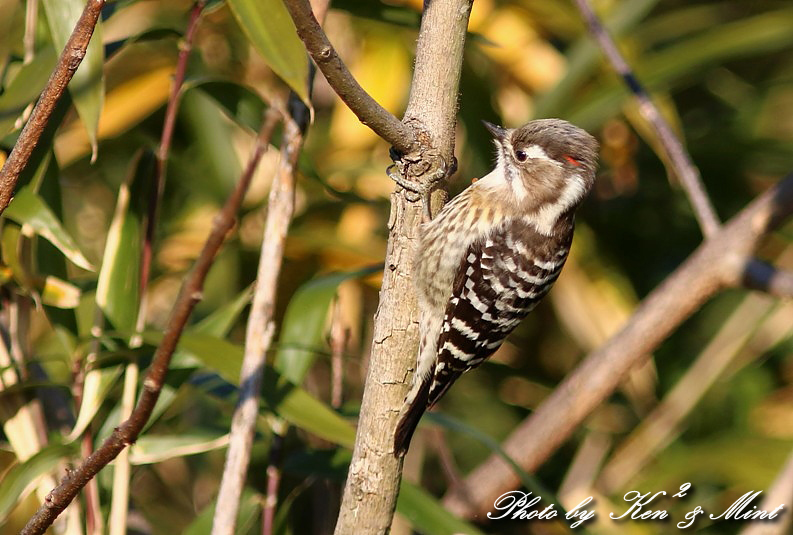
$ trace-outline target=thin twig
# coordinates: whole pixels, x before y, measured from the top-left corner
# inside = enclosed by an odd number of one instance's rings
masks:
[[[194,3],[190,13],[184,37],[180,44],[178,57],[165,114],[160,142],[156,155],[156,164],[154,176],[152,181],[151,200],[148,206],[147,222],[141,260],[140,281],[141,295],[145,294],[149,279],[154,237],[164,188],[168,159],[179,105],[189,57],[192,50],[193,41],[201,14],[206,3],[204,0],[199,0]]]
[[[601,48],[605,56],[615,70],[623,79],[638,101],[640,112],[655,130],[668,158],[674,173],[679,179],[693,207],[695,215],[706,238],[712,236],[720,229],[720,222],[702,183],[700,173],[691,160],[686,150],[658,109],[618,49],[614,41],[593,10],[588,0],[574,0],[587,23],[590,32]]]
[[[453,489],[458,489],[462,486],[464,481],[455,460],[451,449],[448,444],[444,430],[438,427],[428,430],[428,433],[431,438],[429,442],[430,447],[434,450],[438,457],[445,477],[447,481],[448,488]]]
[[[285,115],[281,159],[270,190],[263,242],[260,254],[256,288],[247,324],[245,350],[240,376],[239,400],[233,416],[230,433],[230,441],[226,456],[226,462],[216,504],[212,530],[213,535],[230,535],[234,533],[239,504],[249,463],[259,404],[259,397],[267,351],[270,347],[274,331],[273,319],[279,278],[287,232],[294,208],[295,178],[297,160],[303,140],[302,133],[296,123],[289,117]]]
[[[720,289],[741,284],[743,273],[759,241],[793,213],[793,174],[757,198],[711,238],[707,239],[690,257],[643,301],[625,326],[602,346],[591,353],[554,391],[535,412],[520,425],[505,442],[503,448],[525,471],[534,471],[565,441],[581,423],[620,383],[626,374],[656,349],[677,327]],[[454,493],[449,493],[445,500],[447,507],[458,514],[472,516],[492,509],[493,500],[505,491],[513,489],[520,481],[500,456],[493,455],[466,478],[465,492],[474,499],[475,506],[471,507]]]
[[[89,535],[99,535],[104,533],[104,520],[102,515],[98,483],[95,478],[86,483],[83,494],[85,499],[85,519],[86,533]],[[93,436],[89,429],[83,433],[80,443],[81,449],[81,454],[85,457],[91,454],[93,447]]]
[[[266,493],[262,518],[262,535],[273,535],[276,509],[281,478],[281,464],[283,455],[284,435],[286,425],[280,425],[273,429],[273,434],[270,448],[268,465],[266,469],[267,482],[266,487]]]
[[[144,330],[147,304],[147,291],[150,279],[151,263],[159,211],[162,201],[168,158],[183,84],[193,41],[201,14],[206,2],[200,0],[195,2],[190,12],[184,38],[180,45],[173,81],[166,109],[160,143],[156,156],[156,164],[152,180],[150,200],[148,204],[140,261],[139,300],[135,332],[129,342],[129,348],[134,349],[142,346],[142,338],[139,334]],[[111,508],[109,518],[109,535],[122,535],[126,532],[129,498],[130,466],[128,449],[123,449],[116,459],[113,475]],[[134,361],[127,364],[124,374],[124,385],[120,417],[122,421],[130,417],[134,408],[139,374],[139,365]]]
[[[25,28],[23,38],[23,46],[24,50],[23,63],[28,64],[33,60],[35,52],[35,40],[36,28],[38,20],[38,1],[26,2],[25,23]]]
[[[279,165],[271,185],[259,263],[256,288],[247,323],[245,349],[241,370],[239,399],[232,420],[228,450],[213,520],[212,535],[233,535],[248,468],[258,414],[259,396],[266,360],[275,329],[274,315],[279,279],[288,229],[294,210],[297,164],[308,122],[309,110],[294,93],[290,93],[286,102],[277,103],[278,108],[287,109],[290,113],[283,113],[284,130]],[[270,534],[273,528],[280,480],[280,460],[283,437],[287,427],[279,421],[274,427],[267,475],[267,494],[263,510],[263,533]],[[315,14],[307,4],[308,15],[322,34],[321,27],[314,14],[322,21],[327,11],[328,0],[315,1]],[[312,84],[314,72],[313,68],[306,83]]]
[[[343,370],[344,356],[350,336],[350,329],[345,327],[341,312],[341,300],[337,297],[334,304],[331,318],[330,337],[331,363],[331,406],[336,409],[341,407],[343,399],[343,385],[344,377]]]
[[[235,222],[236,215],[259,161],[267,148],[276,121],[274,117],[264,123],[252,155],[235,188],[227,199],[221,211],[214,219],[212,229],[192,269],[185,278],[167,323],[162,340],[156,350],[143,385],[142,394],[131,417],[114,430],[108,439],[77,468],[66,475],[58,487],[53,490],[22,531],[22,535],[42,534],[82,488],[123,449],[134,443],[150,416],[164,383],[171,359],[182,332],[194,307],[202,298],[204,281],[217,253]]]
[[[787,298],[793,297],[793,272],[779,269],[770,264],[757,259],[752,259],[747,265],[744,274],[744,283],[747,287],[760,290],[776,297]]]
[[[87,4],[66,44],[57,64],[28,121],[23,129],[8,158],[0,171],[0,213],[1,215],[10,202],[19,177],[26,166],[37,143],[56,105],[83,59],[95,27],[105,2],[104,0],[88,0]]]
[[[333,89],[362,123],[370,128],[382,138],[391,144],[402,153],[408,153],[413,150],[416,139],[413,130],[403,123],[379,104],[360,86],[336,52],[313,13],[308,0],[284,0],[285,5],[307,50]]]

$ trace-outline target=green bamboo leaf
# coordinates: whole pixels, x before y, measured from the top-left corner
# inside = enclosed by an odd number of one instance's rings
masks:
[[[352,451],[348,449],[337,448],[317,450],[304,449],[296,451],[285,459],[282,466],[284,472],[297,476],[306,477],[325,477],[337,481],[343,481],[347,474],[352,457]]]
[[[185,84],[185,89],[196,89],[211,97],[220,105],[226,115],[237,123],[253,132],[258,132],[261,126],[266,105],[264,101],[255,91],[241,84],[223,80],[196,80]]]
[[[29,187],[22,187],[16,194],[12,201],[3,214],[10,219],[22,225],[26,224],[31,226],[35,232],[53,244],[74,264],[84,269],[93,271],[94,267],[89,263],[72,238],[65,230],[52,211],[38,194],[34,193]]]
[[[302,43],[298,37],[293,23],[281,0],[229,0],[228,3],[236,19],[251,42],[275,73],[285,81],[304,102],[308,103],[308,58]]]
[[[4,474],[0,486],[0,526],[4,522],[17,503],[25,498],[33,489],[33,484],[40,476],[53,471],[64,460],[78,453],[76,446],[60,444],[52,444],[37,452],[34,456],[15,466]]]
[[[176,400],[179,386],[189,379],[190,374],[200,365],[200,361],[191,354],[178,349],[172,360],[166,382],[163,386],[152,414],[144,428],[144,432],[155,423],[158,419],[170,406]],[[226,335],[238,318],[244,308],[250,301],[252,294],[252,287],[250,286],[244,290],[233,300],[191,327],[191,331],[204,335],[211,335],[215,337],[222,337]]]
[[[229,440],[228,434],[220,435],[216,433],[208,433],[192,432],[187,434],[173,435],[142,435],[130,449],[130,463],[134,465],[151,464],[161,462],[172,458],[198,454],[226,447]]]
[[[318,353],[328,352],[324,334],[327,315],[339,284],[346,280],[368,275],[380,270],[379,266],[351,272],[327,275],[310,280],[298,289],[289,302],[282,324],[275,361],[275,367],[278,371],[295,384],[301,384]]]
[[[101,21],[98,21],[84,58],[68,86],[78,113],[86,129],[95,157],[97,148],[97,134],[99,118],[103,106],[104,96],[104,79],[103,74],[104,52],[102,41]],[[42,0],[50,30],[53,43],[59,52],[63,50],[85,6],[84,0]]]
[[[45,86],[57,61],[57,56],[53,47],[46,47],[38,52],[31,62],[22,66],[0,96],[0,138],[13,131],[15,123],[29,104],[35,101]]]
[[[249,533],[251,529],[260,515],[264,497],[256,493],[248,487],[244,487],[238,512],[235,533],[242,534]],[[182,531],[182,535],[203,535],[211,533],[216,501],[212,501],[195,519],[186,529]]]
[[[253,286],[248,286],[231,302],[219,308],[196,324],[190,329],[197,333],[212,335],[219,337],[225,336],[237,320],[245,307],[249,304],[253,294]]]
[[[416,530],[426,535],[484,535],[484,533],[468,523],[458,518],[448,511],[429,493],[417,486],[403,480],[400,489],[396,510],[410,520]]]
[[[24,268],[21,260],[19,256],[19,241],[21,238],[21,228],[15,225],[9,224],[3,226],[0,236],[0,252],[3,262],[17,283],[24,287],[29,287],[33,285],[27,272]]]
[[[355,438],[355,430],[353,426],[327,405],[304,390],[281,376],[274,369],[267,367],[265,371],[263,383],[263,396],[265,403],[271,410],[285,419],[291,424],[301,428],[336,444],[352,448]]]
[[[239,376],[243,353],[243,348],[216,336],[190,330],[183,332],[178,345],[178,351],[189,353],[193,357],[197,358],[202,364],[218,374],[226,381],[235,385],[239,385]],[[159,345],[163,333],[146,331],[143,336],[147,343],[154,345]]]
[[[128,174],[128,178],[120,185],[114,215],[111,222],[107,237],[97,285],[96,302],[116,330],[132,332],[136,326],[139,304],[139,290],[142,226],[144,215],[141,200],[147,197],[142,190],[147,178],[154,172],[154,160],[149,153],[135,158],[133,165],[135,170]]]
[[[290,382],[270,366],[265,368],[262,390],[263,402],[272,411],[294,425],[334,443],[349,447],[353,445],[355,432],[353,426],[327,405],[304,390]],[[183,332],[177,350],[187,353],[231,384],[239,385],[239,375],[243,352],[242,347],[211,335],[191,331]],[[149,344],[158,345],[162,339],[162,332],[145,331],[142,338]]]
[[[79,305],[81,292],[78,287],[57,277],[51,276],[45,276],[43,283],[43,287],[40,289],[42,302],[47,305],[63,309],[71,309],[75,308]]]
[[[198,188],[206,195],[211,195],[220,202],[225,198],[229,190],[233,189],[235,180],[243,171],[232,142],[234,126],[226,118],[226,113],[218,102],[202,91],[188,91],[182,96],[179,115],[189,133],[190,141],[197,164],[201,166],[201,172],[195,179],[193,187]]]
[[[90,369],[86,374],[84,384],[82,401],[80,405],[79,413],[74,427],[66,439],[69,441],[76,440],[83,432],[91,422],[102,404],[105,400],[108,393],[119,377],[123,369],[121,365],[107,367]]]

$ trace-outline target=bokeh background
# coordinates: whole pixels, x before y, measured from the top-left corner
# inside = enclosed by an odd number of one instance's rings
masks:
[[[101,382],[83,401],[88,441],[99,442],[118,422],[123,366],[132,360],[146,366],[180,284],[250,152],[265,101],[284,87],[241,19],[226,2],[211,2],[199,25],[176,125],[148,295],[146,345],[130,350],[124,330],[110,323],[97,344],[92,328],[98,277],[121,183],[141,168],[139,152],[157,147],[173,71],[190,1],[115,1],[106,7],[100,36],[105,49],[95,71],[61,108],[35,168],[25,178],[56,220],[72,241],[56,249],[39,237],[44,232],[23,217],[2,219],[0,287],[4,347],[0,364],[0,533],[15,533],[40,502],[41,492],[81,448],[70,434],[82,409],[73,387],[86,369],[101,371]],[[438,498],[480,463],[583,358],[623,324],[640,301],[691,253],[702,238],[686,197],[656,151],[659,144],[623,86],[594,48],[572,3],[551,0],[513,1],[475,0],[462,73],[456,147],[460,169],[449,185],[452,195],[491,168],[494,152],[482,119],[512,127],[538,117],[562,117],[594,133],[603,145],[596,189],[581,210],[571,259],[551,294],[487,364],[461,379],[421,428],[406,464],[406,478]],[[240,533],[260,533],[258,514],[274,442],[282,455],[277,532],[289,534],[332,532],[366,369],[389,211],[388,147],[343,106],[320,75],[312,86],[313,119],[300,160],[296,212],[288,239],[278,298],[278,332],[267,396],[257,436]],[[696,489],[687,500],[660,502],[676,522],[696,505],[719,513],[747,491],[769,489],[793,447],[793,304],[746,290],[728,290],[711,300],[672,335],[535,475],[556,501],[575,506],[581,496],[596,495],[599,520],[628,508],[621,498],[627,490],[674,491],[687,481]],[[793,168],[793,7],[786,1],[621,0],[595,2],[628,59],[685,142],[720,216],[726,220]],[[132,452],[130,533],[206,533],[223,464],[251,283],[254,279],[270,182],[279,154],[271,149],[258,170],[237,227],[211,270],[205,293],[154,420]],[[407,103],[421,1],[333,2],[324,27],[363,88],[398,117]],[[32,20],[27,1],[0,0],[0,158],[7,154],[19,132],[19,118],[44,85],[56,58],[55,8],[43,6]],[[393,532],[452,533],[463,529],[436,509],[427,513],[416,500],[401,503]],[[764,242],[758,256],[793,269],[793,227],[789,224]],[[591,533],[658,534],[676,530],[670,521],[588,524]],[[500,521],[477,525],[483,533],[568,533],[558,524]],[[111,498],[111,466],[97,477],[103,515]],[[701,533],[739,533],[742,522],[703,523]],[[302,388],[282,394],[274,377],[288,377]],[[96,270],[81,269],[73,261],[80,252]],[[305,372],[294,372],[290,358],[305,363]]]

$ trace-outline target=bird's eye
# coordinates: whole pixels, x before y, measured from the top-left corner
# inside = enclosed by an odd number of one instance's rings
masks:
[[[527,158],[527,155],[525,151],[521,150],[515,150],[515,155],[518,161],[523,162],[525,162]]]

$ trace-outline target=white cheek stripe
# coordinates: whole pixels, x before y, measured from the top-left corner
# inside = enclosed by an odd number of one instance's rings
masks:
[[[558,163],[550,158],[544,150],[543,148],[536,144],[532,144],[524,150],[524,151],[529,159],[537,159],[547,161],[558,165]]]
[[[528,222],[534,225],[537,231],[545,235],[550,235],[557,220],[561,214],[582,198],[586,191],[583,177],[580,175],[575,175],[565,188],[559,198],[554,204],[545,206],[538,211],[537,215],[526,218]]]

